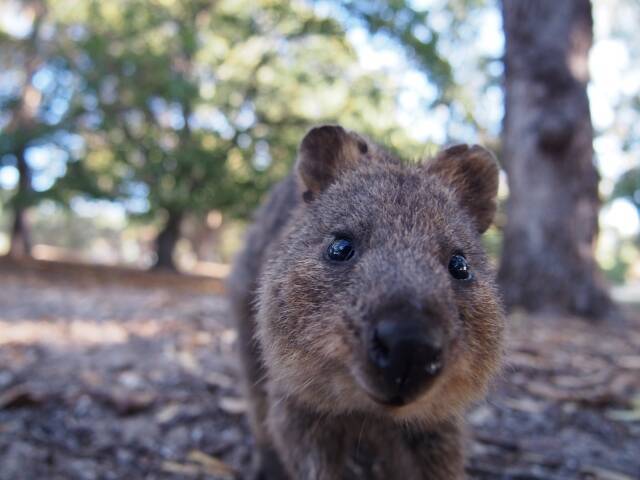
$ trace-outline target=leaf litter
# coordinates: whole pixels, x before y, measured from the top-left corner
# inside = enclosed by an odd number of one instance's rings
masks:
[[[15,265],[0,262],[0,480],[16,480],[41,478],[78,479],[247,479],[253,442],[250,436],[235,354],[236,335],[229,323],[228,308],[219,282],[178,275],[129,274],[103,268]],[[593,325],[575,318],[510,316],[507,366],[486,400],[470,411],[469,478],[485,480],[563,480],[567,479],[640,480],[640,319],[640,315],[631,311],[625,320]]]

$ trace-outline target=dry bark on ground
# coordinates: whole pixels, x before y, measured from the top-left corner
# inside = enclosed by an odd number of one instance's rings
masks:
[[[234,353],[235,333],[228,323],[226,302],[214,282],[201,289],[196,278],[163,278],[98,269],[63,269],[53,266],[0,264],[0,479],[183,479],[198,478],[225,479],[244,478],[252,445],[244,415],[245,405],[239,391]],[[509,365],[488,400],[469,415],[473,431],[468,472],[474,479],[571,479],[640,480],[640,318],[614,324],[592,325],[575,319],[510,317]]]

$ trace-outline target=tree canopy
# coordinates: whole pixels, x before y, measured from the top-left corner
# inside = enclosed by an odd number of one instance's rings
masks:
[[[20,76],[23,87],[6,92],[1,105],[10,118],[0,143],[2,161],[10,162],[18,143],[26,151],[38,145],[57,152],[61,160],[55,180],[32,195],[29,188],[15,190],[14,201],[29,194],[32,204],[42,198],[52,198],[65,205],[78,196],[121,201],[131,216],[167,224],[187,214],[203,215],[214,208],[234,217],[245,217],[275,180],[284,176],[294,159],[298,141],[310,125],[327,122],[339,122],[377,138],[392,139],[391,145],[409,155],[420,155],[425,149],[400,131],[394,119],[400,82],[392,75],[362,66],[348,37],[344,19],[356,20],[372,32],[381,32],[399,41],[439,87],[438,101],[447,98],[451,69],[436,48],[438,35],[423,31],[426,12],[412,10],[406,2],[330,2],[324,13],[308,2],[268,1],[118,0],[113,2],[53,0],[22,5],[22,16],[31,8],[36,16],[26,36],[3,35],[0,41],[12,51],[3,61],[8,71]],[[12,127],[21,117],[21,102],[29,98],[25,89],[31,89],[40,101],[29,117],[29,127]]]

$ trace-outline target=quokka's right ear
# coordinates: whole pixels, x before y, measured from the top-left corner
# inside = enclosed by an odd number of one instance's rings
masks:
[[[332,184],[342,173],[354,167],[368,151],[369,147],[366,141],[354,133],[349,132],[340,126],[336,125],[325,125],[311,129],[301,142],[297,162],[297,172],[306,189],[305,199],[309,200]]]
[[[488,150],[478,145],[470,146],[462,144],[448,148],[440,152],[436,157],[426,164],[428,172],[453,189],[460,203],[472,216],[480,233],[484,233],[492,222],[496,210],[499,175],[499,167],[495,156]]]

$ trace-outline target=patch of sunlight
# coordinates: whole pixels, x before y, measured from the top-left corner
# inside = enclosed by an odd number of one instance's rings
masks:
[[[25,319],[23,320],[0,321],[0,345],[11,344],[42,344],[56,346],[82,345],[121,344],[127,342],[132,335],[143,337],[151,337],[157,334],[160,330],[158,322],[149,320],[132,322],[110,321],[93,322],[81,320],[77,320],[67,323]]]
[[[0,188],[10,190],[16,187],[19,179],[19,174],[18,169],[12,165],[8,165],[0,168]]]
[[[4,255],[8,253],[10,244],[9,235],[3,232],[0,232],[0,255]]]
[[[605,227],[612,227],[623,237],[631,237],[637,234],[640,230],[640,219],[638,215],[638,211],[632,203],[625,199],[620,198],[615,200],[601,209],[600,218],[601,224]]]
[[[229,273],[230,269],[230,265],[222,263],[200,261],[193,264],[189,272],[199,275],[205,276],[209,276],[215,278],[225,278]]]
[[[612,295],[615,301],[621,303],[636,304],[640,304],[640,282],[631,283],[622,285],[614,286],[611,290]]]
[[[15,2],[7,2],[2,4],[2,8],[0,18],[0,29],[12,36],[19,38],[26,38],[32,30],[34,18],[34,9],[26,9],[22,10],[19,3]]]

